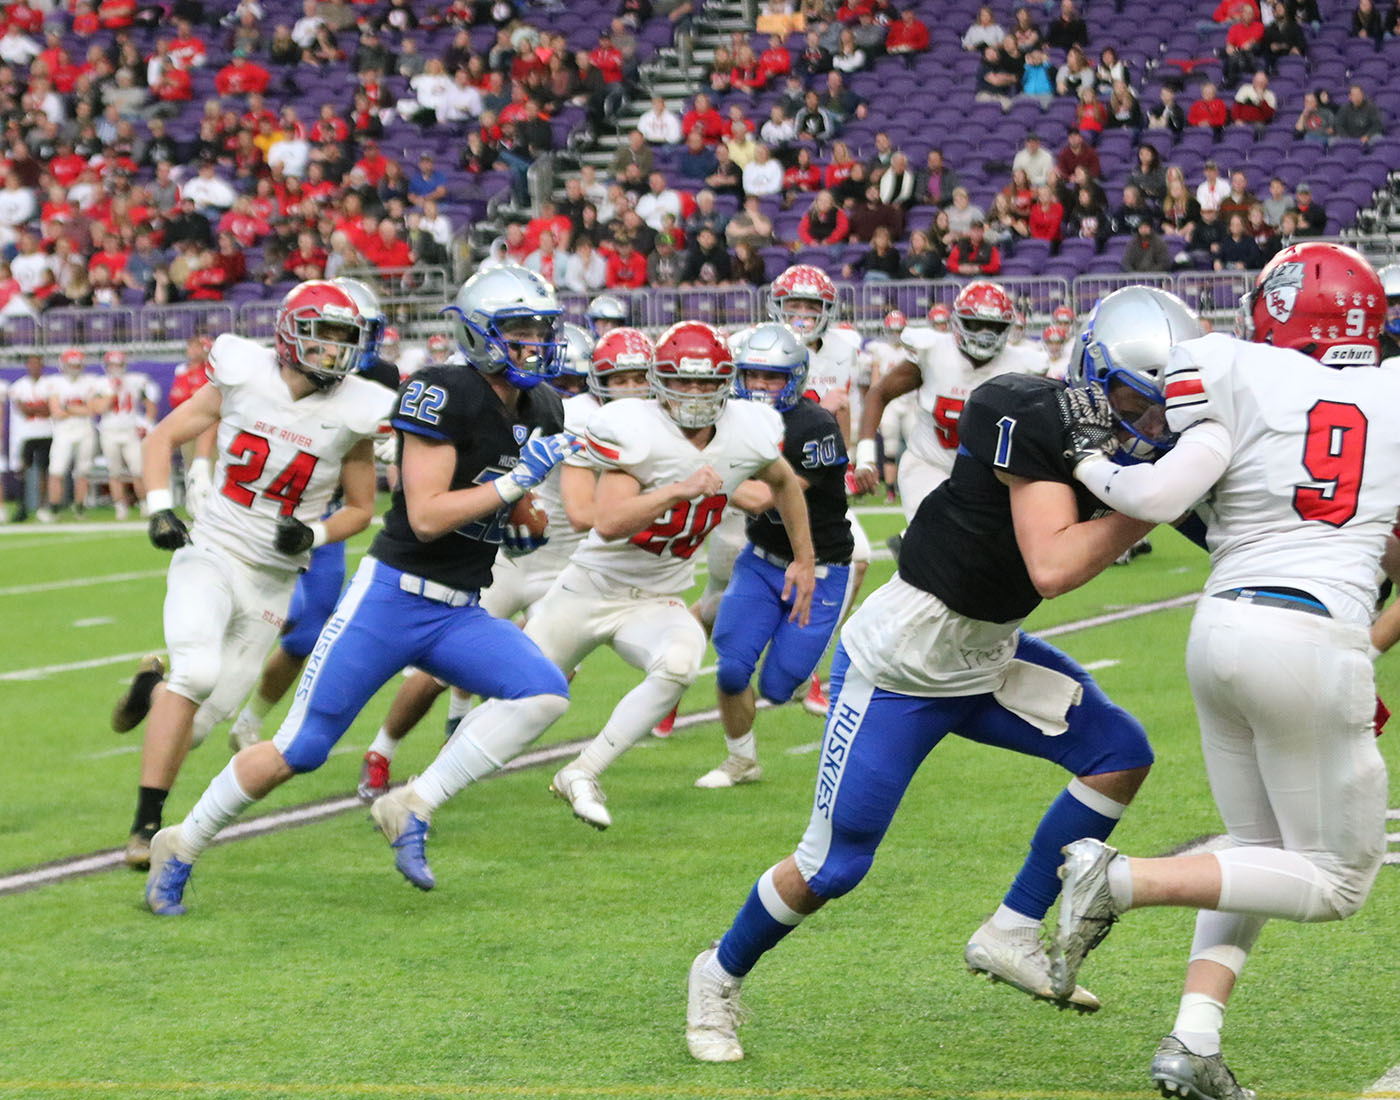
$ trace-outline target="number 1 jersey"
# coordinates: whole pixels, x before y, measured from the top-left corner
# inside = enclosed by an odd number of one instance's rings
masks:
[[[215,546],[247,564],[293,571],[305,568],[310,554],[288,555],[274,549],[275,528],[279,517],[292,516],[308,524],[320,520],[340,480],[342,459],[359,440],[374,437],[378,423],[393,409],[394,395],[381,386],[352,375],[330,389],[295,400],[281,375],[273,349],[227,333],[217,338],[211,351],[209,374],[222,395],[214,491],[197,520],[191,536],[196,545]]]

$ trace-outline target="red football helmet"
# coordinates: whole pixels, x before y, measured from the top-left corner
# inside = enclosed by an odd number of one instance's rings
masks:
[[[1052,323],[1063,328],[1067,332],[1071,331],[1075,324],[1075,315],[1072,309],[1066,305],[1059,305],[1052,311]]]
[[[604,403],[620,397],[645,397],[649,395],[650,373],[656,350],[649,337],[639,330],[631,327],[619,327],[605,331],[598,339],[593,349],[588,374],[588,389],[598,401]],[[617,376],[636,371],[644,372],[645,377],[640,386],[623,388],[616,387]]]
[[[690,429],[706,428],[717,420],[730,394],[735,374],[735,366],[727,346],[714,327],[703,322],[683,321],[669,327],[656,342],[654,359],[649,374],[650,388],[662,408],[679,427]],[[708,387],[702,390],[682,389],[679,384],[688,381],[701,381]]]
[[[928,319],[932,327],[938,332],[948,332],[950,325],[951,315],[947,306],[940,303],[935,303],[928,309]]]
[[[1379,362],[1379,341],[1387,310],[1384,287],[1377,273],[1361,254],[1344,246],[1321,242],[1305,242],[1283,249],[1259,272],[1254,288],[1241,299],[1240,334],[1249,340],[1297,350],[1330,366],[1373,366]]]
[[[104,368],[108,374],[120,374],[125,371],[127,364],[126,352],[118,348],[108,349],[104,356]]]
[[[276,321],[275,344],[279,365],[300,371],[322,387],[333,385],[355,370],[358,360],[363,324],[355,302],[345,290],[326,280],[310,280],[297,285],[283,298]]]
[[[1042,333],[1042,341],[1054,354],[1058,353],[1068,339],[1068,333],[1065,327],[1056,323],[1045,327]]]
[[[83,354],[78,348],[70,347],[63,350],[59,357],[61,370],[65,373],[76,374],[82,370],[83,364]]]
[[[1006,291],[997,284],[985,281],[973,281],[961,290],[953,303],[951,325],[957,345],[968,358],[980,363],[987,362],[1000,353],[1006,343],[1016,316],[1014,305]]]
[[[788,268],[772,282],[769,299],[769,315],[774,320],[786,324],[809,342],[819,338],[836,314],[837,293],[835,284],[825,272],[812,265],[798,264]],[[808,303],[804,309],[793,309],[796,302]],[[818,312],[813,313],[811,308],[814,303]]]
[[[904,330],[907,324],[907,316],[901,311],[896,309],[888,312],[883,320],[883,326],[886,331],[896,335]]]
[[[399,331],[396,327],[390,325],[385,327],[384,332],[381,338],[381,352],[387,349],[391,351],[395,351],[399,348],[401,341],[401,337]]]
[[[428,337],[426,344],[427,357],[435,363],[444,363],[450,356],[452,351],[451,340],[446,333],[434,333]]]

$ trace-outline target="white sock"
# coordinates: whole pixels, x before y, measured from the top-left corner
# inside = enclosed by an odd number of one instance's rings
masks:
[[[1178,1014],[1172,1032],[1191,1052],[1207,1057],[1220,1052],[1220,1034],[1225,1008],[1224,1004],[1205,994],[1197,993],[1184,993],[1181,999]]]
[[[448,716],[450,720],[460,719],[466,716],[473,708],[475,700],[471,694],[461,693],[453,689],[450,693]]]
[[[1020,913],[1001,903],[991,919],[993,926],[999,930],[1006,931],[1029,928],[1037,929],[1041,927],[1042,921]]]
[[[260,732],[263,718],[252,708],[251,700],[249,705],[244,706],[236,718],[234,725],[242,727],[252,727]]]
[[[726,735],[726,744],[730,755],[750,759],[756,759],[756,747],[753,732],[750,730],[737,738],[731,738]]]
[[[259,690],[255,690],[249,698],[243,711],[250,714],[260,723],[275,705],[275,701],[271,701],[264,698]]]
[[[651,729],[677,704],[686,687],[674,680],[648,676],[618,702],[603,730],[585,749],[578,759],[578,766],[594,776],[599,775],[629,748],[650,733]]]
[[[243,790],[235,775],[234,760],[230,760],[223,770],[213,779],[180,826],[180,842],[177,848],[177,855],[186,862],[193,862],[207,848],[219,831],[256,800]]]
[[[1129,858],[1120,854],[1110,862],[1107,871],[1108,886],[1115,905],[1122,912],[1132,908],[1133,888]]]
[[[743,979],[730,974],[719,962],[717,950],[705,964],[704,971],[708,976],[726,985],[739,985]]]
[[[538,695],[515,700],[491,700],[476,709],[466,718],[429,767],[413,782],[413,789],[433,811],[464,787],[493,773],[537,738],[567,709],[568,699],[557,695]]]
[[[380,755],[387,761],[392,761],[397,748],[399,744],[399,740],[390,737],[382,725],[377,732],[375,738],[368,751],[374,752]]]

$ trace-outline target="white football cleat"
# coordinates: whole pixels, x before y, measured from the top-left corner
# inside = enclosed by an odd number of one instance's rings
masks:
[[[1093,993],[1077,985],[1067,998],[1058,996],[1052,991],[1050,980],[1050,961],[1041,943],[1038,928],[1003,929],[996,927],[989,918],[973,935],[965,947],[964,958],[969,970],[995,981],[1003,982],[1032,996],[1055,1004],[1062,1008],[1073,1008],[1082,1013],[1094,1012],[1100,1008],[1100,1001]]]
[[[686,1037],[689,1053],[697,1060],[707,1062],[731,1062],[743,1059],[743,1050],[737,1037],[737,1030],[742,1014],[739,998],[740,983],[739,979],[721,980],[708,973],[707,964],[716,954],[716,947],[712,946],[695,957],[689,972],[687,1006]]]
[[[725,788],[761,780],[763,772],[761,766],[754,759],[731,754],[720,765],[698,778],[694,784],[697,788],[708,789]]]
[[[569,766],[556,773],[550,785],[551,792],[570,804],[575,817],[596,829],[603,830],[612,825],[612,819],[605,806],[606,797],[602,791],[596,777],[580,768]]]
[[[235,753],[259,743],[261,739],[261,722],[245,713],[241,713],[232,726],[229,733],[229,745],[231,752]]]
[[[1051,987],[1058,997],[1073,988],[1078,971],[1085,957],[1105,938],[1121,913],[1113,901],[1108,881],[1108,867],[1119,851],[1091,837],[1072,842],[1062,849],[1065,859],[1058,872],[1063,884],[1051,954]]]

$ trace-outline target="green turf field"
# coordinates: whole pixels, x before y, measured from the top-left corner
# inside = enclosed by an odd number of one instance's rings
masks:
[[[705,1067],[688,1059],[683,1038],[685,975],[695,952],[724,930],[758,873],[792,850],[807,820],[820,722],[794,707],[762,713],[756,728],[765,782],[729,791],[698,791],[690,784],[724,752],[717,722],[698,723],[629,753],[603,779],[616,825],[600,835],[546,793],[552,766],[521,771],[465,792],[436,816],[428,852],[440,885],[425,895],[404,884],[363,811],[211,849],[193,876],[187,918],[157,921],[141,904],[142,876],[118,869],[0,898],[0,1097],[235,1097],[928,1098],[935,1100],[1104,1100],[1151,1095],[1145,1064],[1174,1017],[1193,915],[1167,910],[1133,913],[1087,964],[1081,978],[1106,1004],[1096,1017],[1076,1017],[966,974],[961,946],[1009,885],[1038,817],[1065,780],[1052,766],[949,739],[922,768],[863,886],[805,923],[746,982],[745,1062]],[[134,808],[139,734],[112,735],[106,717],[140,653],[159,648],[165,558],[138,532],[65,532],[62,525],[0,536],[0,712],[5,768],[0,814],[0,874],[121,845]],[[1343,925],[1267,927],[1227,1015],[1226,1052],[1236,1073],[1262,1097],[1354,1100],[1400,1060],[1400,866],[1386,866],[1364,911]],[[1111,695],[1145,720],[1159,762],[1114,840],[1131,853],[1156,854],[1220,828],[1203,776],[1182,662],[1189,607],[1061,633],[1055,642],[1092,668]],[[1042,629],[1199,590],[1205,557],[1169,532],[1155,537],[1156,552],[1040,609],[1031,624]],[[258,814],[353,791],[361,754],[387,706],[387,692],[374,701],[324,769],[280,788]],[[605,652],[586,661],[569,710],[544,743],[590,736],[636,675]],[[223,729],[192,755],[167,808],[177,821],[228,757]],[[395,760],[395,777],[406,778],[437,751],[443,702]],[[713,708],[713,674],[704,674],[682,704],[683,714]],[[1381,691],[1400,700],[1400,656],[1380,662]],[[866,519],[876,547],[901,525],[896,515]],[[1400,761],[1400,728],[1380,741],[1393,770]],[[874,564],[866,591],[890,575],[888,560]]]

